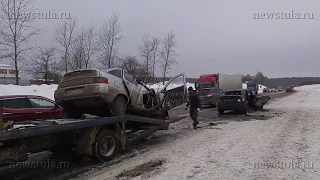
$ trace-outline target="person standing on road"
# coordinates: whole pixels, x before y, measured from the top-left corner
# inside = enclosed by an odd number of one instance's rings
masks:
[[[198,112],[200,111],[199,106],[200,108],[200,104],[198,94],[194,91],[192,87],[189,87],[188,89],[189,97],[189,101],[187,102],[185,110],[190,106],[190,111],[189,109],[191,119],[193,120],[193,125],[194,129],[197,129],[197,125],[199,124],[198,119]]]

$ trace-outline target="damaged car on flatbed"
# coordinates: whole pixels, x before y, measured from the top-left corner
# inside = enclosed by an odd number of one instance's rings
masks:
[[[162,119],[168,119],[168,110],[185,103],[187,94],[185,78],[184,74],[180,74],[169,80],[162,90],[157,92],[153,89],[148,88],[142,81],[138,80],[132,75],[121,69],[117,68],[111,68],[106,70],[90,69],[84,69],[78,70],[65,74],[58,86],[58,87],[54,94],[55,101],[60,105],[64,107],[69,117],[74,118],[79,118],[84,114],[90,114],[98,116],[114,116],[118,115],[129,114]],[[182,79],[183,82],[177,87],[170,89],[169,85],[177,79]]]
[[[227,91],[223,94],[225,95],[220,96],[218,101],[217,103],[217,107],[219,114],[224,114],[225,111],[229,110],[233,110],[237,112],[242,114],[246,114],[248,113],[250,109],[255,110],[259,110],[263,109],[263,106],[272,98],[269,96],[262,96],[258,97],[251,91],[240,89],[238,90]]]

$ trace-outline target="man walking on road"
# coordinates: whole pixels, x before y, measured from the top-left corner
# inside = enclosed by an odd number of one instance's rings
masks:
[[[197,125],[199,124],[198,119],[198,112],[200,111],[199,106],[200,108],[200,104],[198,94],[194,91],[192,87],[189,87],[188,89],[189,97],[189,101],[187,102],[185,110],[190,106],[190,111],[189,109],[190,114],[190,118],[191,117],[193,121],[193,125],[194,129],[197,129]]]

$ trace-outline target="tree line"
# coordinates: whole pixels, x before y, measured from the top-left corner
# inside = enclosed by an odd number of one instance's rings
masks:
[[[79,69],[93,68],[102,69],[118,67],[133,75],[156,77],[155,71],[157,67],[161,67],[161,77],[165,80],[173,65],[177,63],[175,59],[176,53],[175,49],[177,45],[176,36],[174,30],[169,31],[166,35],[161,38],[147,34],[143,35],[141,42],[137,49],[141,57],[130,56],[132,55],[122,56],[119,53],[119,44],[123,38],[119,14],[113,12],[111,17],[103,22],[100,27],[88,26],[80,26],[76,18],[67,19],[62,21],[54,30],[54,37],[52,45],[41,47],[32,47],[31,43],[42,31],[33,26],[33,20],[28,16],[23,16],[34,12],[33,6],[34,0],[0,0],[0,59],[9,59],[13,64],[16,71],[16,84],[19,84],[19,72],[23,68],[29,72],[35,77],[45,79],[47,84],[51,78],[58,81],[64,73]]]

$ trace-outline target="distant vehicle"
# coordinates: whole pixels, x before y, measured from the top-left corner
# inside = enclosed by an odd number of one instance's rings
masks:
[[[4,121],[18,121],[35,120],[56,119],[61,118],[65,118],[67,115],[62,107],[51,100],[47,98],[39,96],[17,95],[13,95],[9,96],[0,96],[0,106],[2,106],[4,111]]]
[[[54,95],[56,102],[64,107],[69,117],[74,118],[81,117],[83,113],[99,116],[113,116],[127,114],[137,114],[145,116],[168,116],[168,109],[175,107],[184,103],[187,92],[184,74],[180,74],[172,78],[164,87],[160,92],[156,94],[154,89],[150,89],[140,81],[136,80],[135,77],[123,70],[118,68],[111,68],[106,70],[90,69],[84,69],[71,72],[65,74],[58,87]],[[182,78],[183,81],[181,85],[172,89],[168,89],[170,84],[178,78]]]
[[[286,92],[293,92],[294,91],[293,88],[289,87],[287,87],[286,90]]]
[[[229,91],[225,92],[224,95],[220,96],[219,100],[217,104],[217,107],[219,114],[223,114],[227,110],[233,110],[242,114],[247,114],[250,108],[256,110],[263,109],[263,106],[272,98],[268,97],[270,96],[256,97],[253,92],[247,90],[239,89],[241,90],[237,90]]]
[[[204,74],[199,77],[196,81],[195,83],[195,87],[199,94],[201,94],[200,104],[203,105],[208,105],[212,107],[214,107],[216,103],[218,97],[225,91],[236,89],[241,89],[242,87],[242,78],[239,76],[235,75],[231,75],[219,73],[215,74]]]
[[[270,91],[271,92],[275,92],[278,91],[274,88],[271,88]]]
[[[200,101],[200,105],[208,105],[212,107],[216,106],[218,99],[224,93],[221,89],[209,88],[204,88],[202,89],[198,89],[198,93]]]
[[[266,88],[264,88],[263,91],[263,93],[269,93],[270,91],[270,89]]]

